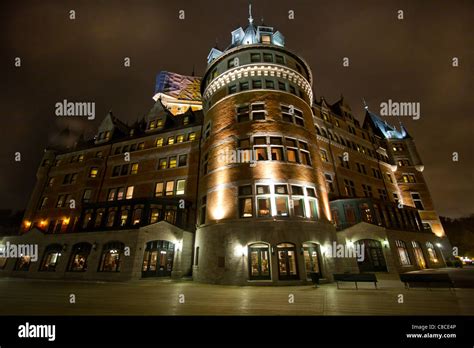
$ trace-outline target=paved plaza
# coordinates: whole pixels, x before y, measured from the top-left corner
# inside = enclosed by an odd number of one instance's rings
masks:
[[[359,284],[359,290],[355,290],[354,283],[342,283],[339,290],[335,284],[324,284],[316,288],[312,286],[247,286],[243,287],[202,284],[191,281],[177,281],[152,279],[122,283],[54,281],[31,280],[12,278],[0,278],[0,315],[474,315],[474,288],[440,289],[425,289],[419,288],[407,290],[399,280],[389,275],[378,275],[379,281],[378,291],[369,283]],[[463,270],[454,276],[463,279],[470,278],[474,270]],[[71,293],[75,298],[75,303],[70,303]],[[403,294],[403,303],[399,303],[401,296]]]

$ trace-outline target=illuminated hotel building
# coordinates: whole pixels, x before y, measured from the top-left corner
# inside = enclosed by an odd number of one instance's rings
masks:
[[[306,61],[286,47],[283,34],[268,26],[255,26],[250,15],[248,26],[233,31],[231,43],[224,51],[213,47],[208,56],[208,65],[203,78],[164,72],[158,74],[152,110],[141,120],[129,126],[108,113],[91,141],[81,140],[69,147],[49,147],[44,154],[19,236],[4,238],[3,242],[39,244],[39,260],[32,263],[27,254],[15,260],[0,260],[0,275],[46,278],[124,280],[148,277],[190,277],[199,282],[248,285],[269,284],[303,284],[310,281],[312,271],[328,283],[335,272],[399,272],[445,266],[445,253],[449,247],[422,174],[423,166],[412,139],[404,128],[391,126],[367,108],[364,123],[360,124],[343,98],[332,105],[313,96],[313,75]],[[357,244],[365,247],[365,259],[335,257],[330,249],[337,245],[352,248]]]

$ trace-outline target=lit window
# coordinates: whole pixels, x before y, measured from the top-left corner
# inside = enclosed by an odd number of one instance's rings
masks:
[[[96,178],[98,174],[98,169],[97,167],[93,167],[90,169],[89,176],[91,178]]]
[[[155,188],[155,195],[156,197],[164,195],[163,194],[163,182],[158,182],[160,183],[156,183]]]
[[[122,209],[120,215],[120,226],[122,227],[126,225],[128,220],[128,210],[126,209]]]
[[[159,209],[155,208],[154,208],[152,209],[151,210],[150,219],[150,223],[152,224],[157,222],[158,221],[160,217],[160,213]]]
[[[166,182],[166,196],[172,196],[174,193],[174,181],[170,181]]]
[[[117,189],[115,188],[111,188],[113,189],[109,189],[108,196],[107,200],[110,201],[111,201],[115,200]]]
[[[261,42],[264,44],[269,44],[271,43],[271,39],[270,35],[261,35]]]
[[[174,137],[169,137],[167,141],[167,145],[171,145],[174,144]]]
[[[176,138],[176,142],[178,143],[182,143],[184,140],[184,135],[178,135]]]
[[[101,257],[99,269],[100,272],[119,272],[121,263],[121,256],[123,252],[124,248],[124,244],[119,242],[112,242],[104,245]]]
[[[252,186],[250,185],[245,185],[247,186],[243,186],[239,187],[239,217],[243,218],[252,217],[253,215],[253,207]]]
[[[130,174],[133,175],[138,173],[138,163],[133,163],[131,166]]]
[[[298,159],[297,150],[295,149],[289,149],[288,147],[287,152],[287,158],[288,162],[298,163]]]
[[[134,186],[128,186],[127,188],[126,195],[126,199],[132,199],[133,197]]]
[[[193,133],[189,133],[188,137],[188,141],[194,141],[196,138],[196,133],[192,132]]]
[[[395,242],[399,256],[400,262],[402,266],[406,266],[411,265],[411,263],[407,249],[405,242],[400,240],[396,240]]]
[[[169,168],[175,168],[177,165],[177,160],[176,156],[173,156],[169,158]]]
[[[185,194],[185,190],[186,180],[182,179],[183,180],[177,180],[176,187],[176,195],[183,195]]]
[[[163,158],[159,160],[159,169],[166,169],[167,167],[167,159],[165,158]]]
[[[117,194],[117,200],[122,200],[124,197],[125,189],[124,187],[120,187],[119,189],[118,187]]]
[[[324,162],[328,162],[329,161],[327,153],[325,150],[321,149],[320,152],[322,161]]]
[[[436,251],[432,243],[430,242],[426,242],[426,246],[428,253],[429,258],[431,262],[436,263],[438,263],[438,259],[437,256]]]
[[[91,251],[92,245],[88,243],[78,243],[73,246],[71,254],[72,255],[68,270],[71,271],[77,271],[79,272],[87,270],[87,262],[89,255]]]
[[[156,141],[156,146],[159,147],[163,146],[163,142],[164,142],[163,138],[158,138]]]

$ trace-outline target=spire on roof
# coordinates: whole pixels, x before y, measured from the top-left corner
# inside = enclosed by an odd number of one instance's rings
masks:
[[[370,109],[369,108],[365,100],[365,98],[362,98],[364,106],[364,109],[366,110]]]
[[[252,11],[252,6],[250,2],[249,4],[249,16],[248,21],[249,19],[249,24],[252,24],[253,23],[253,19],[251,9]]]

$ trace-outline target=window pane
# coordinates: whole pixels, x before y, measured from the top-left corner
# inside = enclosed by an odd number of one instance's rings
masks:
[[[287,149],[287,157],[288,162],[292,162],[296,163],[297,161],[297,151],[293,149]]]
[[[174,181],[168,181],[166,184],[166,196],[170,196],[174,194]]]
[[[272,160],[281,161],[283,161],[283,148],[281,147],[273,147],[272,146],[271,151]]]
[[[126,199],[132,199],[133,197],[134,186],[129,186],[128,188],[127,186]]]
[[[258,185],[257,188],[257,194],[268,194],[270,193],[269,186],[267,185]]]
[[[304,199],[302,198],[298,199],[293,199],[294,213],[295,216],[300,217],[305,217],[304,208]]]
[[[247,198],[240,198],[239,201],[239,211],[240,217],[252,217],[253,215],[253,199],[249,197]]]
[[[255,149],[255,154],[257,161],[267,160],[267,148],[265,147],[258,147],[256,148]]]
[[[258,216],[270,216],[271,211],[270,202],[270,198],[263,198],[259,197],[257,198],[258,210]]]
[[[160,183],[156,183],[155,190],[155,196],[162,196],[163,194],[163,184],[162,182]]]
[[[185,192],[185,188],[186,180],[182,179],[183,180],[178,180],[177,182],[176,195],[183,195]]]
[[[288,198],[286,197],[276,197],[275,201],[276,203],[277,216],[288,216]]]

